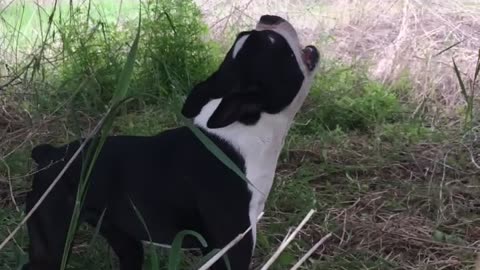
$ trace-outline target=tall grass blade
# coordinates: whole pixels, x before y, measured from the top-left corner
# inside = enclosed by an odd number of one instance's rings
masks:
[[[478,77],[478,76],[480,72],[480,50],[479,48],[478,55],[476,66],[474,77],[473,84],[474,82],[474,86],[477,81]]]
[[[137,51],[138,51],[138,46],[140,38],[141,28],[141,6],[139,12],[139,19],[137,28],[137,32],[133,43],[128,55],[126,63],[122,71],[115,91],[112,100],[112,104],[114,104],[120,100],[126,97],[128,90],[130,80],[133,73]]]
[[[168,264],[168,270],[178,270],[181,261],[182,249],[182,243],[184,238],[188,235],[194,236],[200,243],[205,249],[208,245],[206,241],[203,236],[196,232],[191,230],[185,230],[178,233],[177,233],[172,243],[169,255]]]
[[[43,56],[46,46],[48,38],[52,28],[52,26],[54,23],[54,16],[55,16],[58,5],[58,0],[55,0],[54,2],[53,9],[49,16],[48,21],[47,28],[42,44],[41,51],[39,57],[40,58]],[[39,12],[39,19],[40,23],[42,21],[40,16],[41,16]],[[40,5],[37,6],[40,8]],[[40,28],[41,30],[43,29],[41,28]],[[40,32],[43,33],[43,31]]]
[[[254,185],[246,176],[240,169],[221,149],[209,138],[197,127],[189,120],[185,118],[184,123],[204,145],[207,149],[219,159],[222,163],[233,171],[247,183],[263,195],[266,195]]]
[[[0,245],[0,251],[5,247],[7,243],[11,240],[20,229],[28,220],[32,215],[38,208],[61,178],[69,167],[70,167],[73,162],[80,154],[83,150],[90,139],[97,134],[105,122],[106,116],[104,116],[93,130],[82,143],[77,150],[72,156],[65,166],[60,172],[54,180],[42,195],[37,202],[17,226],[4,240]]]
[[[143,226],[150,242],[150,243],[154,243],[147,225],[143,217],[140,212],[131,199],[130,197],[129,199],[132,207]],[[154,246],[155,245],[150,245],[152,257],[151,255],[150,259],[150,263],[153,270],[159,270],[160,268],[159,264],[158,255]]]
[[[89,146],[87,152],[86,157],[83,161],[81,175],[77,191],[75,204],[70,223],[64,248],[64,252],[62,257],[61,270],[65,270],[69,252],[78,224],[78,220],[80,215],[80,211],[87,193],[88,181],[93,170],[95,163],[108,136],[108,132],[111,128],[113,124],[113,120],[116,112],[122,104],[131,99],[124,99],[107,111],[104,122],[98,131],[100,136],[95,136]]]
[[[462,78],[459,70],[457,65],[456,64],[455,60],[452,58],[455,73],[461,89],[460,89],[462,94],[467,102],[468,102],[469,99],[468,96],[464,82]]]
[[[449,46],[446,48],[442,50],[438,53],[433,56],[434,57],[438,56],[451,49],[457,46],[466,40],[462,40],[460,41],[459,41],[450,46]]]
[[[92,0],[88,0],[87,8],[86,19],[86,24],[87,26],[91,17],[90,15],[91,13]],[[72,4],[71,5],[72,7]]]
[[[75,205],[69,228],[62,258],[61,270],[65,270],[67,262],[69,251],[71,247],[78,223],[81,208],[86,196],[89,179],[96,161],[107,138],[113,124],[116,111],[126,98],[129,86],[132,75],[138,47],[141,28],[141,16],[139,15],[139,20],[136,37],[130,50],[127,57],[127,60],[122,71],[116,88],[113,96],[111,105],[113,109],[109,110],[106,115],[104,128],[100,129],[102,135],[95,139],[91,144],[87,152],[87,157],[82,164],[82,175],[78,187]],[[139,10],[140,15],[141,15],[141,7]]]
[[[474,88],[472,85],[471,94],[472,95],[468,95],[466,87],[464,82],[461,76],[460,71],[457,66],[455,60],[452,58],[455,73],[461,89],[461,92],[464,97],[466,104],[467,102],[466,112],[465,110],[464,129],[466,130],[470,127],[473,117],[473,102]]]
[[[42,195],[37,202],[17,226],[4,241],[0,245],[0,250],[11,240],[18,231],[28,220],[41,204],[44,200],[61,178],[66,171],[71,165],[76,158],[80,155],[87,144],[92,138],[98,134],[104,125],[107,117],[106,114],[97,124],[89,135],[87,135],[77,151],[73,154],[71,159],[67,162],[64,168],[62,169],[54,180]],[[83,80],[78,87],[67,101],[61,105],[56,108],[52,113],[56,113],[61,107],[73,99],[80,91],[87,81]]]

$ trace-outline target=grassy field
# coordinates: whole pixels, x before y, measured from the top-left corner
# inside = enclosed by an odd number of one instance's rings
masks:
[[[273,191],[269,198],[265,214],[260,223],[253,269],[259,268],[269,259],[292,227],[296,227],[310,209],[317,209],[316,213],[270,269],[289,269],[321,238],[329,233],[334,233],[300,269],[475,269],[476,254],[480,251],[480,175],[478,99],[478,30],[480,4],[476,1],[432,2],[430,6],[419,0],[391,1],[195,1],[158,0],[143,3],[139,43],[128,93],[137,98],[123,107],[113,123],[109,134],[153,134],[182,124],[177,115],[179,105],[193,84],[204,78],[215,69],[236,31],[251,24],[261,13],[278,13],[291,19],[305,41],[316,43],[322,53],[322,66],[312,90],[289,135],[280,159]],[[30,186],[33,169],[29,151],[38,143],[63,143],[88,134],[105,114],[108,106],[119,92],[119,81],[137,32],[139,4],[135,1],[75,1],[73,7],[63,0],[55,9],[51,0],[38,6],[26,1],[0,1],[0,241],[6,238],[23,218],[24,197]],[[116,269],[116,258],[101,238],[94,238],[94,230],[85,226],[79,231],[73,245],[73,255],[67,269]],[[26,231],[22,228],[0,253],[0,269],[16,269],[25,259]],[[159,249],[147,255],[145,269],[167,269],[169,250]],[[183,270],[192,267],[200,258],[188,252],[182,261]],[[458,72],[454,72],[452,56],[458,64]],[[459,87],[459,75],[465,87]]]

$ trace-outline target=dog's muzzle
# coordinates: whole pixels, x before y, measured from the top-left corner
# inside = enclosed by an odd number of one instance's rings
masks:
[[[279,31],[284,33],[289,36],[292,41],[294,41],[295,45],[299,48],[301,47],[299,41],[298,36],[293,26],[289,22],[282,18],[278,16],[274,15],[263,15],[258,22],[256,29],[259,30],[266,30],[266,29]],[[312,45],[307,45],[301,52],[303,61],[305,65],[309,71],[313,71],[317,65],[319,61],[320,56],[318,51],[316,47]]]
[[[286,21],[282,18],[278,16],[272,15],[264,15],[260,17],[259,23],[266,25],[276,25]]]

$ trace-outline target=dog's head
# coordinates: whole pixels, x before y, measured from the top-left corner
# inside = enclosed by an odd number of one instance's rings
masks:
[[[208,79],[195,86],[186,100],[181,113],[188,118],[193,118],[200,114],[203,107],[211,101],[217,99],[221,100],[209,118],[206,124],[208,128],[221,128],[229,125],[237,121],[246,125],[254,125],[260,118],[262,113],[277,114],[287,111],[294,115],[303,102],[309,90],[319,59],[318,50],[313,46],[301,47],[296,31],[289,22],[277,16],[264,15],[260,19],[255,29],[239,33],[234,43],[217,71],[212,74]]]

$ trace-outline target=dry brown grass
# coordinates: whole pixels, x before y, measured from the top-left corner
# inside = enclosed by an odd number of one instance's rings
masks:
[[[332,266],[323,269],[480,269],[480,258],[474,255],[480,251],[480,128],[465,134],[444,128],[450,132],[441,140],[427,140],[414,143],[402,142],[401,147],[391,142],[392,137],[380,138],[367,134],[352,133],[331,143],[312,141],[296,143],[288,151],[288,159],[279,165],[276,192],[281,197],[284,188],[289,192],[298,192],[285,183],[299,181],[298,172],[316,176],[308,183],[318,203],[318,214],[299,235],[307,245],[292,244],[290,248],[296,256],[302,255],[320,238],[330,232],[335,233],[327,244],[316,252],[313,264]],[[224,38],[246,26],[251,26],[261,14],[272,13],[282,15],[294,23],[305,43],[317,43],[325,58],[350,64],[367,66],[372,77],[387,83],[393,82],[407,74],[415,90],[408,94],[409,102],[418,105],[418,112],[436,115],[455,115],[465,102],[459,91],[450,59],[454,56],[461,69],[471,76],[480,44],[480,1],[370,0],[335,0],[262,1],[240,0],[229,1],[198,0],[215,39],[230,45],[230,40]],[[14,97],[0,96],[0,161],[6,160],[19,150],[38,141],[48,142],[56,138],[67,138],[69,131],[62,126],[68,120],[50,115],[34,118],[39,120],[33,123],[28,109],[22,109],[21,94]],[[260,232],[281,242],[285,235],[285,229],[296,209],[293,200],[284,202],[283,207],[271,207],[260,225]],[[20,206],[30,172],[10,176],[8,169],[0,172],[0,207]],[[388,262],[389,268],[378,266],[362,267],[363,263],[381,260]],[[262,265],[271,254],[260,254],[255,259],[255,266]],[[88,132],[96,121],[86,117],[81,124]],[[454,47],[442,53],[447,47],[459,43]],[[292,196],[303,196],[299,192]]]
[[[289,154],[289,159],[279,166],[277,192],[282,192],[282,182],[300,181],[296,173],[305,169],[305,164],[319,164],[307,167],[310,175],[317,175],[309,181],[314,187],[319,203],[319,216],[301,237],[309,244],[333,229],[334,237],[321,252],[325,262],[322,267],[313,269],[474,269],[476,253],[480,252],[480,185],[478,167],[471,161],[471,157],[478,158],[479,153],[475,136],[467,136],[460,142],[452,138],[459,138],[454,133],[448,138],[434,142],[418,142],[405,147],[399,147],[386,141],[378,142],[363,135],[352,135],[338,143],[326,143],[306,142],[304,148],[311,150],[292,149]],[[269,227],[289,220],[288,213],[284,213],[273,208],[266,218],[262,226]],[[361,263],[377,262],[372,266],[362,268]],[[293,247],[294,252],[298,252],[298,247]],[[378,262],[384,261],[389,267]]]
[[[240,0],[228,1],[196,0],[202,8],[216,39],[222,40],[227,31],[234,31],[247,25],[251,26],[261,14],[274,13],[288,18],[299,30],[300,35],[306,43],[313,42],[320,46],[322,53],[329,58],[347,63],[367,65],[372,77],[385,82],[392,82],[403,76],[409,76],[415,90],[410,93],[410,100],[419,105],[423,104],[428,106],[418,108],[433,113],[450,114],[458,112],[459,106],[463,106],[465,102],[459,91],[458,84],[453,71],[452,57],[454,57],[462,70],[468,75],[473,74],[480,46],[480,1],[454,0],[445,1],[435,0],[333,0],[313,1],[270,0],[262,1]],[[444,49],[456,44],[453,48],[441,53]]]

